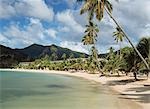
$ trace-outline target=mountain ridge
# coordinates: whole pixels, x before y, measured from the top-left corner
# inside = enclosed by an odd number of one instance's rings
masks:
[[[74,51],[67,48],[65,48],[58,46],[54,44],[43,46],[45,45],[36,44],[32,44],[26,47],[22,48],[15,48],[15,49],[8,47],[5,46],[0,44],[0,68],[4,68],[7,67],[5,68],[11,67],[19,63],[20,62],[27,62],[31,61],[29,62],[36,60],[34,59],[38,59],[44,57],[48,55],[50,57],[54,56],[55,55],[57,59],[54,60],[63,60],[62,54],[66,54],[66,59],[71,58],[78,58],[84,56],[84,57],[88,57],[89,55],[85,53]],[[100,59],[101,58],[105,58],[107,56],[107,52],[106,54],[99,54]],[[72,57],[70,56],[73,55]]]
[[[46,55],[50,56],[55,52],[56,57],[57,55],[57,60],[62,60],[62,56],[65,52],[66,56],[66,60],[71,54],[75,55],[73,56],[74,58],[78,58],[82,55],[85,55],[85,57],[88,57],[88,54],[83,53],[74,51],[67,48],[65,48],[55,45],[54,44],[45,46],[38,44],[33,44],[24,48],[18,49],[20,48],[11,49],[13,48],[7,47],[5,46],[0,44],[0,60],[1,60],[0,64],[0,68],[13,66],[14,65],[19,63],[20,62],[35,61],[33,60],[38,59],[46,56]]]

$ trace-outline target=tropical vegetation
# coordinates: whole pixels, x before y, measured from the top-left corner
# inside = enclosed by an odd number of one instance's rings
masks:
[[[121,73],[122,74],[128,75],[130,71],[131,72],[132,72],[135,78],[136,81],[138,79],[136,75],[142,74],[146,74],[147,78],[150,71],[150,37],[146,38],[146,37],[142,38],[137,45],[138,46],[134,46],[134,45],[127,34],[117,21],[115,17],[112,15],[113,7],[110,1],[108,0],[76,0],[79,2],[83,2],[83,5],[81,9],[80,14],[82,14],[86,13],[88,16],[88,24],[84,27],[86,27],[82,41],[83,45],[88,46],[90,49],[88,57],[82,56],[85,54],[81,54],[79,58],[75,58],[75,53],[72,53],[72,52],[68,55],[64,53],[61,54],[61,60],[58,60],[57,54],[59,54],[58,50],[56,46],[52,46],[50,49],[50,53],[44,57],[40,57],[40,59],[37,59],[31,63],[25,65],[21,64],[20,63],[17,67],[21,68],[38,69],[59,70],[70,70],[74,71],[83,70],[90,73],[99,73],[103,76],[109,76],[107,75],[117,74],[119,77]],[[107,15],[113,20],[116,25],[116,29],[112,34],[113,37],[116,42],[120,44],[120,50],[116,51],[115,52],[113,47],[110,47],[109,52],[105,58],[99,58],[99,54],[96,44],[97,46],[97,41],[100,34],[100,28],[104,28],[102,27],[98,28],[98,23],[101,23],[102,20],[106,14],[103,13],[107,13]],[[127,47],[121,48],[121,44],[125,38],[128,41],[131,46],[132,47]],[[99,22],[95,21],[98,20]]]
[[[132,73],[137,81],[138,78],[136,77],[139,75],[144,75],[148,76],[148,71],[143,62],[136,53],[132,47],[125,47],[120,49],[119,52],[121,49],[121,54],[120,53],[118,55],[118,51],[115,51],[113,47],[110,47],[109,52],[106,58],[99,58],[97,54],[98,54],[97,50],[93,46],[91,49],[92,52],[89,58],[83,58],[82,54],[80,57],[81,58],[73,58],[66,59],[66,58],[65,54],[62,55],[63,59],[62,60],[58,60],[52,61],[50,57],[51,57],[51,55],[47,55],[44,57],[40,59],[36,59],[36,60],[27,64],[23,64],[21,63],[15,67],[18,67],[16,68],[33,69],[57,70],[64,71],[79,71],[81,70],[85,72],[92,73],[100,73],[102,77],[103,76],[109,76],[114,75],[118,76],[123,75],[121,74],[127,75],[132,72]],[[148,63],[150,66],[150,38],[142,38],[139,42],[136,47],[140,52],[144,58]],[[120,58],[120,54],[121,56],[121,60]]]

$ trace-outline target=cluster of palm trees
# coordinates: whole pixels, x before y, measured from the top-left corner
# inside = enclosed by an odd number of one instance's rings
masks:
[[[137,79],[137,75],[140,74],[146,74],[147,78],[150,71],[149,71],[144,64],[144,63],[139,57],[132,47],[126,47],[122,48],[118,51],[113,51],[115,50],[111,47],[110,46],[109,52],[107,56],[105,61],[103,63],[103,67],[101,67],[103,72],[104,72],[105,75],[118,74],[119,77],[119,75],[124,73],[124,74],[128,75],[128,73],[132,72],[135,78],[136,81]],[[150,38],[145,38],[147,37],[143,38],[139,41],[139,42],[136,47],[142,55],[146,61],[147,61],[149,66],[150,66]],[[121,53],[118,53],[119,52]]]
[[[95,27],[96,24],[93,23],[95,19],[95,16],[97,20],[101,21],[103,19],[104,15],[104,11],[108,14],[111,19],[113,20],[117,27],[116,26],[116,30],[113,34],[113,37],[115,37],[115,39],[118,43],[119,41],[122,42],[124,37],[125,39],[126,37],[126,39],[131,45],[140,59],[141,60],[142,60],[148,71],[149,69],[150,71],[150,68],[147,61],[145,59],[139,51],[138,48],[137,48],[133,45],[131,41],[124,30],[123,29],[119,24],[115,18],[113,17],[112,13],[113,7],[111,3],[107,0],[77,0],[77,2],[84,2],[84,3],[81,9],[80,14],[88,13],[88,18],[89,24],[94,24],[94,25],[90,26],[93,29],[89,29],[88,30],[89,26],[86,26],[87,28],[86,32],[88,31],[92,34],[86,34],[83,38],[82,42],[86,45],[95,44],[94,40],[97,35],[97,34],[95,35],[96,30],[97,30],[99,29]],[[120,51],[120,62],[121,60],[121,49]],[[119,0],[115,0],[117,1]]]
[[[142,72],[142,73],[146,72],[148,78],[148,75],[150,70],[149,65],[150,67],[150,38],[142,38],[139,42],[137,46],[134,46],[127,35],[123,29],[112,15],[112,12],[113,8],[111,4],[108,0],[76,0],[79,1],[85,1],[81,10],[81,14],[86,13],[88,13],[88,25],[86,25],[85,35],[84,35],[82,40],[83,44],[90,47],[89,58],[81,58],[73,60],[66,60],[66,54],[63,54],[62,57],[63,61],[59,61],[55,62],[56,61],[51,61],[47,58],[45,58],[39,59],[27,66],[20,66],[32,69],[39,69],[60,70],[75,70],[75,71],[79,70],[83,70],[90,73],[94,73],[101,72],[102,75],[107,75],[124,73],[128,76],[128,72],[133,72],[136,80],[138,72]],[[95,18],[100,21],[103,19],[104,15],[104,11],[109,15],[116,25],[116,30],[113,34],[114,40],[118,43],[120,43],[120,50],[116,52],[112,47],[110,47],[109,52],[106,58],[101,60],[99,60],[98,53],[96,46],[99,29],[97,25],[97,24],[94,23]],[[121,48],[121,42],[125,39],[130,43],[132,47],[129,47]],[[53,48],[53,60],[56,60],[57,57],[55,57],[57,51]],[[70,58],[70,59],[74,57],[71,53]]]
[[[82,56],[79,58],[74,58],[66,59],[66,58],[65,54],[62,55],[63,59],[62,57],[63,60],[57,61],[52,61],[47,54],[44,58],[43,58],[35,60],[34,62],[30,63],[27,65],[19,65],[16,67],[27,69],[41,69],[54,70],[69,71],[69,70],[73,71],[77,71],[81,70],[90,73],[99,73],[100,71],[100,74],[106,76],[116,75],[124,74],[128,75],[128,73],[133,72],[134,75],[136,80],[137,80],[137,74],[148,74],[148,71],[142,60],[141,62],[141,60],[132,47],[126,47],[122,48],[118,51],[114,51],[113,47],[110,47],[109,52],[105,58],[99,58],[97,54],[98,54],[98,52],[94,47],[96,46],[92,46],[92,54],[88,57],[90,58],[85,58]],[[136,47],[140,52],[144,58],[148,63],[149,66],[150,64],[150,38],[142,38],[139,42]]]
[[[70,59],[58,61],[52,61],[48,59],[50,58],[40,58],[42,59],[38,59],[33,62],[26,65],[21,65],[20,63],[17,67],[16,65],[17,68],[30,69],[34,69],[49,70],[56,70],[63,71],[67,70],[66,71],[70,70],[75,71],[82,70],[86,70],[90,67],[87,66],[89,66],[86,60],[87,59],[82,58],[74,59]]]

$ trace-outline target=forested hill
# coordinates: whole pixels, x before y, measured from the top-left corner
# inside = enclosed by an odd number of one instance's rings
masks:
[[[60,47],[53,44],[49,46],[45,46],[36,44],[33,44],[23,49],[15,49],[16,51],[29,56],[28,57],[28,58],[33,59],[42,58],[40,57],[45,57],[46,55],[51,57],[55,55],[56,56],[56,60],[60,60],[62,59],[62,55],[64,55],[65,53],[66,57],[66,58],[70,58],[71,55],[73,56],[71,58],[76,58],[80,57],[84,55],[85,57],[89,56],[87,54],[79,52],[73,51],[69,49]]]
[[[48,56],[53,60],[60,60],[64,58],[72,58],[87,57],[88,55],[84,53],[73,51],[69,49],[60,47],[53,44],[54,45],[46,46],[35,44],[33,44],[29,46],[22,49],[14,49],[1,45],[0,46],[0,61],[1,59],[0,65],[1,69],[3,67],[9,67],[14,65],[18,63],[18,62],[27,61],[33,61],[33,60],[47,56]]]
[[[27,58],[28,56],[19,52],[18,52],[14,49],[12,49],[8,47],[6,47],[2,45],[0,45],[0,68],[7,67],[11,67],[15,65],[19,62],[23,61],[27,61]]]

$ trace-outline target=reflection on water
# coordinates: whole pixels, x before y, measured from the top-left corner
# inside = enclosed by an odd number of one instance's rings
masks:
[[[2,107],[2,109],[124,109],[132,109],[132,107],[127,106],[126,108],[125,106],[126,104],[120,100],[116,94],[112,93],[112,92],[108,87],[100,85],[94,82],[90,82],[86,80],[83,79],[66,76],[50,74],[42,74],[30,73],[1,71],[0,74],[1,78],[0,79],[1,84],[0,91],[0,107]]]

